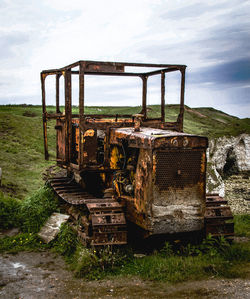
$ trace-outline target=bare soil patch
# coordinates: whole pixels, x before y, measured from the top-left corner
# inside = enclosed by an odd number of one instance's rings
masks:
[[[195,281],[172,285],[166,283],[162,283],[145,281],[135,278],[116,278],[112,280],[91,281],[90,282],[74,278],[72,272],[68,271],[63,259],[49,252],[22,252],[15,255],[7,254],[0,255],[0,298],[23,298],[27,299],[32,298],[100,298],[196,298],[249,298],[250,294],[250,277],[247,279],[215,279],[203,281]]]

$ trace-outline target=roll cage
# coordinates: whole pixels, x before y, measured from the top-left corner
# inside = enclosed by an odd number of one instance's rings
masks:
[[[142,79],[142,108],[140,115],[142,126],[149,127],[167,129],[182,132],[183,128],[184,100],[185,78],[186,65],[159,64],[110,62],[91,61],[79,61],[58,69],[42,70],[41,75],[42,103],[43,111],[43,123],[44,145],[45,159],[49,159],[48,149],[47,126],[47,121],[51,119],[63,120],[65,123],[65,137],[67,145],[67,150],[68,162],[70,162],[70,153],[72,134],[72,119],[79,119],[79,126],[83,132],[90,128],[101,129],[107,130],[112,127],[134,126],[136,121],[135,118],[137,116],[130,114],[86,114],[84,107],[85,98],[84,94],[85,82],[84,80],[85,76],[116,76],[139,77]],[[181,73],[180,104],[180,109],[176,122],[165,122],[165,78],[167,73],[178,71]],[[148,118],[147,113],[147,82],[148,78],[155,75],[161,75],[161,118]],[[56,90],[56,113],[51,113],[47,112],[46,101],[45,80],[47,76],[55,76],[56,80],[55,88]],[[79,114],[72,114],[72,76],[78,76],[79,80]],[[60,111],[60,76],[64,77],[65,98],[64,99],[65,113]],[[152,71],[139,72],[143,68],[152,69]],[[82,138],[80,138],[80,143],[79,148],[82,148]],[[126,70],[132,68],[139,71],[132,71]]]

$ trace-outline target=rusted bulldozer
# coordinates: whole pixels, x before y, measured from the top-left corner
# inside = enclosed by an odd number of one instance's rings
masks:
[[[94,245],[127,244],[127,234],[131,233],[127,228],[127,223],[131,223],[140,229],[144,238],[154,235],[162,235],[197,231],[226,236],[233,235],[233,223],[226,223],[232,219],[232,214],[225,200],[217,195],[208,195],[206,201],[206,151],[208,144],[207,138],[183,133],[185,73],[186,65],[126,63],[87,61],[80,61],[59,69],[41,71],[44,141],[45,159],[49,159],[47,135],[47,121],[55,118],[57,164],[67,170],[67,176],[55,177],[48,181],[59,197],[67,203],[67,210],[74,220],[79,236],[83,243]],[[125,76],[142,78],[142,104],[139,113],[130,115],[110,114],[106,115],[96,114],[86,114],[84,90],[86,76]],[[165,122],[165,82],[169,72],[179,72],[181,80],[179,113],[175,122]],[[147,98],[147,81],[150,76],[160,76],[160,117],[152,118],[148,115]],[[45,79],[49,76],[55,76],[56,100],[56,113],[48,113],[46,108]],[[72,114],[72,76],[78,76],[79,86],[78,113]],[[64,81],[64,99],[61,105],[59,100],[60,78]]]

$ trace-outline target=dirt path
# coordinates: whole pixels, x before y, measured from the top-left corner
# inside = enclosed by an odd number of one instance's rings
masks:
[[[49,252],[24,252],[14,255],[6,254],[0,255],[0,298],[6,299],[21,298],[25,299],[38,298],[64,298],[62,299],[72,298],[158,298],[250,298],[250,280],[237,279],[197,281],[178,284],[173,286],[162,283],[152,282],[147,282],[137,279],[131,279],[117,278],[113,280],[107,280],[87,282],[86,281],[74,278],[71,272],[67,271],[64,261],[59,257]]]

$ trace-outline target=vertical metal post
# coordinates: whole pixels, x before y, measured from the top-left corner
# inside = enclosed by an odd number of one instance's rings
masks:
[[[142,94],[142,114],[144,115],[143,119],[146,120],[147,116],[147,108],[146,110],[147,104],[147,81],[148,77],[146,76],[142,76],[143,85],[142,89],[143,87]]]
[[[161,72],[161,116],[162,122],[165,122],[165,72]]]
[[[46,75],[41,73],[41,80],[42,98],[43,116],[43,128],[44,146],[44,150],[45,160],[47,160],[49,159],[48,146],[47,129],[47,120],[46,103],[45,85],[45,81]]]
[[[79,149],[78,158],[80,169],[83,165],[83,134],[82,130],[84,121],[84,68],[82,64],[80,64],[79,71],[79,124],[80,122],[79,131]]]
[[[56,74],[56,113],[60,113],[60,105],[59,100],[60,96],[59,92],[60,94],[60,76],[61,76],[60,74]]]
[[[66,146],[65,150],[66,154],[66,161],[69,165],[71,159],[71,155],[72,137],[72,100],[71,81],[71,70],[66,70],[65,73],[65,131],[66,135],[65,136]]]
[[[183,131],[183,124],[184,108],[184,101],[185,85],[185,67],[181,69],[181,86],[180,103],[180,113],[178,119],[180,131]]]

